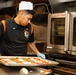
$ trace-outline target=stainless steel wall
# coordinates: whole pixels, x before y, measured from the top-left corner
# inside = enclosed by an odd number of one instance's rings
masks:
[[[56,12],[54,13],[58,12],[71,11],[76,11],[76,0],[48,0],[51,6],[52,12]]]

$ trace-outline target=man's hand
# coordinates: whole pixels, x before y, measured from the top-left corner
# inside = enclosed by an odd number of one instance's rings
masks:
[[[47,57],[45,55],[39,52],[37,55],[37,56],[42,58],[45,59]]]

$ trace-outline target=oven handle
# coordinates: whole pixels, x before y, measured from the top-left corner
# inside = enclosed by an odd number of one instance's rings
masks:
[[[65,39],[64,48],[64,52],[67,53],[69,52],[67,52],[69,48],[68,46],[69,42],[69,29],[70,21],[69,23],[70,19],[69,21],[70,17],[70,13],[67,11],[65,11]]]

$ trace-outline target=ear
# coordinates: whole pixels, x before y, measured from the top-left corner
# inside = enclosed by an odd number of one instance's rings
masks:
[[[21,10],[19,14],[21,15],[19,16],[24,16],[24,12],[22,11]]]
[[[22,15],[25,13],[21,12],[21,16]]]

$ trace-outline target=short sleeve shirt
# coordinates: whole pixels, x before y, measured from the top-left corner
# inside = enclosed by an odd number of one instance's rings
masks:
[[[11,19],[6,20],[6,30],[5,34],[4,34],[2,39],[0,48],[1,50],[1,54],[4,55],[12,56],[13,55],[20,56],[18,55],[22,56],[20,55],[26,55],[27,53],[27,48],[28,42],[31,42],[31,44],[34,40],[34,33],[31,34],[31,26],[29,23],[27,26],[23,26],[19,25],[15,22],[13,18]]]

